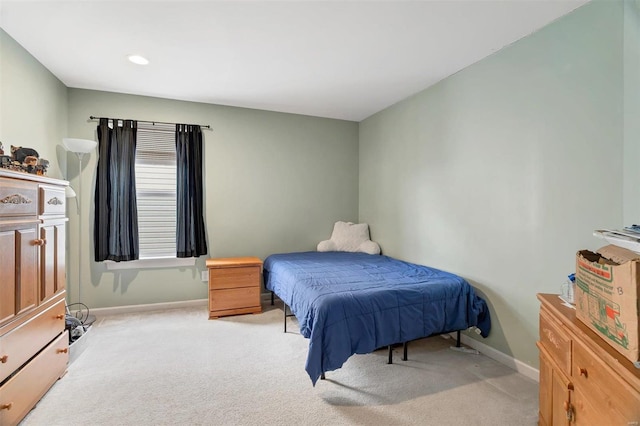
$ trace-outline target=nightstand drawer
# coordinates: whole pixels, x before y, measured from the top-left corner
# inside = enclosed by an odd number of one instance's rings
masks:
[[[260,266],[246,266],[244,267],[235,267],[225,268],[209,269],[209,275],[210,289],[225,289],[247,287],[259,287],[260,283]]]
[[[211,290],[210,293],[210,311],[236,309],[260,306],[260,288],[256,286],[254,287],[249,287],[233,289]]]

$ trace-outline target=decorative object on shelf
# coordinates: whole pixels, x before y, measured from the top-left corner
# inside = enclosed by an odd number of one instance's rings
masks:
[[[27,156],[22,163],[28,167],[35,167],[38,163],[38,157],[34,156]]]
[[[32,157],[39,158],[39,155],[37,151],[31,148],[18,147],[11,145],[11,153],[15,161],[21,163],[25,163],[26,157]]]
[[[40,158],[36,167],[36,174],[41,175],[45,175],[47,170],[49,166],[49,161],[45,159],[41,158]]]
[[[79,164],[78,175],[78,189],[77,194],[74,190],[68,191],[65,195],[70,198],[76,197],[78,220],[78,239],[81,235],[81,208],[80,199],[82,192],[82,167],[84,156],[96,148],[97,142],[93,140],[70,138],[63,138],[63,145],[67,151],[74,153],[77,156]],[[82,248],[78,252],[78,280],[77,285],[78,289],[77,298],[77,303],[81,305],[81,282]]]
[[[45,175],[50,161],[40,158],[36,150],[29,148],[18,147],[11,145],[11,156],[4,155],[4,150],[1,141],[0,144],[0,168],[40,175]]]

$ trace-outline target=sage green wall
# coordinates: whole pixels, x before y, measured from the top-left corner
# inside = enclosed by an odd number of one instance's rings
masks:
[[[67,159],[61,147],[62,138],[66,135],[67,123],[67,88],[52,74],[5,32],[0,28],[0,140],[3,144],[6,155],[10,155],[10,145],[35,148],[41,157],[50,160],[50,167],[47,173],[50,177],[63,178],[59,164]]]
[[[640,158],[640,0],[629,0],[624,2],[624,37],[623,41],[624,49],[624,189],[623,194],[624,204],[624,224],[640,224],[640,168],[637,163]]]
[[[491,335],[482,342],[529,365],[538,367],[538,352],[535,345],[538,335],[538,292],[559,293],[561,284],[575,268],[575,252],[584,248],[594,249],[604,244],[592,235],[593,229],[622,226],[623,146],[623,97],[622,2],[596,1],[583,7],[431,87],[367,119],[360,123],[360,220],[370,224],[373,238],[380,243],[385,254],[454,272],[468,279],[488,301],[493,321]]]
[[[291,251],[314,250],[318,242],[329,237],[335,220],[357,221],[358,212],[358,123],[352,122],[215,105],[69,88],[69,136],[96,140],[96,122],[87,120],[90,115],[133,119],[210,124],[214,130],[204,130],[205,178],[205,217],[210,257],[255,256],[263,258],[272,253]],[[93,187],[95,178],[96,156],[94,152],[89,159],[83,173],[82,216],[82,237],[78,239],[77,216],[71,211],[71,272],[76,275],[78,249],[82,251],[82,299],[89,307],[105,307],[207,298],[207,285],[200,280],[200,271],[205,269],[205,256],[196,262],[196,267],[110,271],[102,264],[93,262]],[[77,189],[77,163],[69,161],[69,171],[72,185]]]

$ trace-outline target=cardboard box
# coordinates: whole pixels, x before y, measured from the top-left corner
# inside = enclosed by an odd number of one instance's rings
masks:
[[[600,248],[597,253],[586,250],[579,251],[576,256],[576,279],[575,296],[576,316],[619,352],[640,367],[639,344],[639,324],[640,309],[638,296],[640,292],[640,254],[614,245],[610,245]]]

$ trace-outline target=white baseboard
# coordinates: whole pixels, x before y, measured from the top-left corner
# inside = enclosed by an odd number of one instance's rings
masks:
[[[208,306],[208,299],[198,299],[194,300],[173,302],[168,302],[149,304],[131,305],[102,308],[93,308],[90,310],[91,314],[98,315],[114,315],[161,310],[168,309],[175,309],[187,307],[193,307]],[[262,301],[270,302],[271,298],[271,292],[266,293],[261,293],[260,297]]]
[[[524,363],[485,344],[462,333],[461,334],[461,343],[479,351],[481,353],[492,359],[513,369],[519,373],[539,383],[539,370]],[[456,333],[451,333],[451,337],[456,338]]]
[[[193,307],[208,306],[208,299],[196,299],[198,300],[193,300],[174,302],[169,302],[138,305],[132,305],[103,308],[97,308],[91,309],[91,314],[98,316],[124,314],[139,312],[144,312],[169,309],[175,309],[189,307]]]

